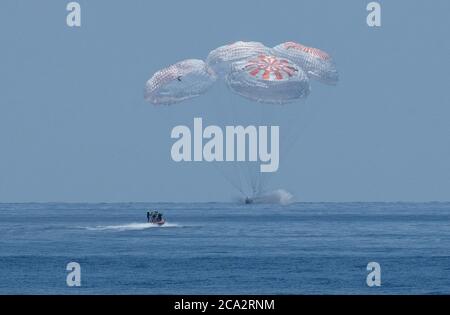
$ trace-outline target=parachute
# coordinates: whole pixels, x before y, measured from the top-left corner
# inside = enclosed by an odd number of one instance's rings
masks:
[[[270,54],[271,49],[259,42],[249,42],[237,41],[237,42],[219,47],[210,52],[205,62],[215,71],[217,75],[224,76],[228,73],[231,68],[232,63],[243,60],[247,58],[262,54]]]
[[[302,69],[289,60],[269,55],[259,55],[259,56],[233,63],[231,71],[227,78],[227,83],[231,90],[244,97],[259,102],[281,104],[293,101],[299,98],[303,98],[308,95],[310,90],[309,79]]]
[[[167,105],[176,103],[199,96],[208,90],[216,80],[216,74],[208,67],[204,61],[195,59],[189,59],[177,63],[161,70],[155,73],[147,82],[145,88],[145,100],[156,105],[160,104]]]
[[[334,62],[329,54],[319,49],[305,46],[301,44],[293,42],[285,42],[274,47],[273,50],[275,55],[291,60],[299,66],[311,77],[327,84],[334,85],[338,82],[339,76]]]
[[[211,120],[215,114],[218,122],[232,121],[234,125],[280,126],[280,151],[286,150],[283,154],[283,158],[300,134],[299,128],[304,128],[312,119],[305,111],[313,107],[305,102],[300,106],[272,106],[276,104],[290,103],[307,97],[310,93],[310,78],[316,79],[328,84],[336,84],[338,80],[338,72],[330,55],[318,49],[287,41],[270,49],[260,42],[248,42],[238,41],[234,43],[216,48],[208,54],[206,61],[194,59],[184,60],[157,72],[147,81],[145,88],[145,99],[154,105],[178,103],[201,95],[211,88],[219,76],[226,83],[218,86],[230,98],[220,97],[210,104],[209,110],[202,112],[205,118]],[[212,163],[226,180],[240,192],[247,202],[278,202],[287,205],[292,199],[292,195],[281,190],[268,192],[267,187],[268,178],[274,173],[261,173],[259,163],[252,161],[242,161],[235,163]],[[194,110],[187,109],[181,113],[189,116],[196,115]],[[167,111],[175,110],[175,107],[167,107]],[[250,106],[256,102],[259,106]],[[164,111],[158,107],[158,111]]]

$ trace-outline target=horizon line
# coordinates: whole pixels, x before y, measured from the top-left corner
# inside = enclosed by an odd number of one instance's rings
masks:
[[[171,204],[190,203],[202,203],[206,204],[213,203],[220,203],[231,204],[235,203],[240,204],[240,202],[230,201],[10,201],[12,202],[4,201],[0,201],[0,205],[3,204],[120,204],[133,203],[138,204],[167,203]],[[308,203],[450,203],[450,200],[438,200],[418,201],[398,200],[396,201],[294,201],[285,205],[295,204]],[[254,203],[257,204],[271,204],[269,203]],[[278,203],[272,203],[275,204],[280,204]]]

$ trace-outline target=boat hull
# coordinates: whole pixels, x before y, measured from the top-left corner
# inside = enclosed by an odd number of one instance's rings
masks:
[[[155,222],[149,222],[156,225],[161,226],[165,224],[165,220],[163,218],[163,220]]]

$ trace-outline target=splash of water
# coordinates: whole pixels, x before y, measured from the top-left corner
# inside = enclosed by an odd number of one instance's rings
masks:
[[[258,195],[248,199],[248,200],[252,201],[249,203],[264,204],[275,204],[286,205],[290,204],[294,202],[294,198],[292,194],[287,191],[283,189],[279,189],[272,191]]]
[[[151,228],[166,228],[181,227],[180,225],[173,223],[168,223],[166,222],[165,224],[160,226],[152,223],[134,223],[119,225],[98,226],[94,227],[86,227],[85,229],[92,231],[136,231],[143,230]]]

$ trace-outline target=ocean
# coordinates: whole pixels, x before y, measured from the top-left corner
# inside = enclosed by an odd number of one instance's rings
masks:
[[[205,203],[47,203],[0,204],[0,294],[450,294],[450,203],[295,203],[287,206],[263,204]],[[68,262],[78,262],[81,267],[81,287],[68,287],[66,282]],[[368,262],[378,262],[381,267],[381,287],[369,287],[366,283]],[[161,210],[168,223],[160,228],[146,223],[146,212],[150,209]]]

